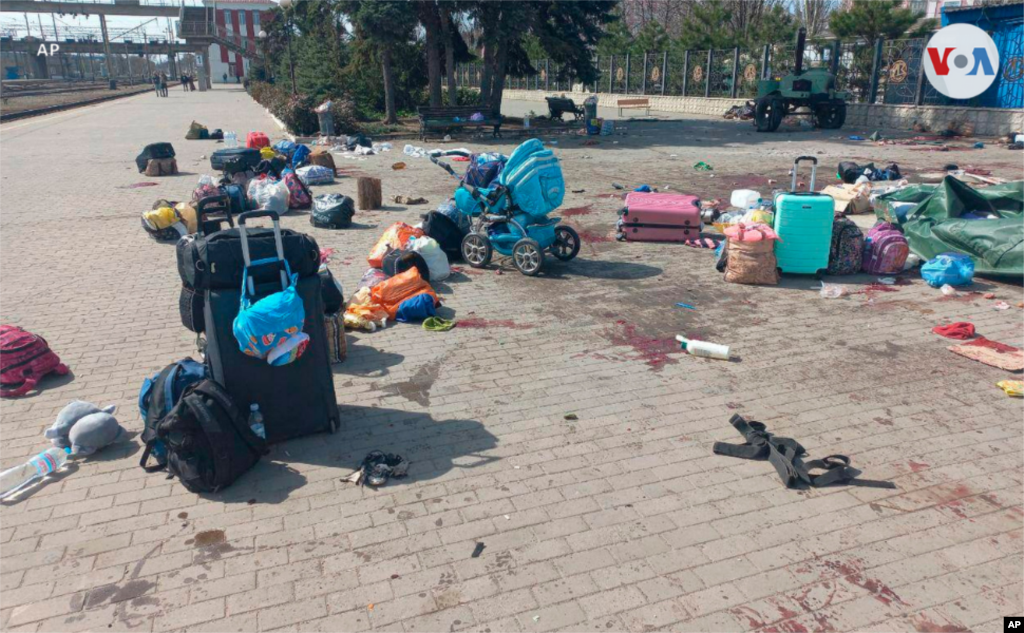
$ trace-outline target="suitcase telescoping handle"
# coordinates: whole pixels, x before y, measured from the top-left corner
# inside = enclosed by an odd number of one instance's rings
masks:
[[[222,223],[226,220],[229,226],[233,227],[234,223],[230,211],[230,198],[225,194],[206,197],[200,200],[196,205],[197,224],[199,233],[203,235],[207,235],[220,229]],[[206,217],[215,214],[223,214],[224,218],[209,219]]]
[[[797,192],[797,172],[800,163],[804,161],[810,161],[812,165],[811,170],[811,175],[808,191],[809,193],[815,191],[816,175],[817,164],[818,162],[816,157],[812,156],[801,156],[795,159],[793,167],[793,174],[791,188],[791,192]]]
[[[250,253],[245,225],[246,221],[260,217],[269,217],[272,221],[276,252],[280,266],[280,276],[283,290],[288,288],[289,283],[288,276],[285,270],[285,258],[281,233],[279,215],[275,211],[260,210],[245,212],[238,216],[238,225],[244,264],[248,268],[251,264]],[[255,296],[254,279],[249,275],[246,281],[250,295]]]

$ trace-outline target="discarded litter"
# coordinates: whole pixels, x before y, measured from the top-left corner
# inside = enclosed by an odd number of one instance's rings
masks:
[[[723,360],[729,360],[730,356],[730,351],[728,346],[697,340],[688,339],[680,335],[676,335],[676,340],[681,343],[681,347],[690,355],[695,356]]]
[[[413,205],[424,204],[428,202],[425,198],[416,196],[400,195],[396,195],[393,199],[395,203],[400,204],[409,205]]]
[[[847,293],[845,288],[841,285],[821,282],[820,297],[827,299],[836,299],[846,295]]]
[[[680,307],[691,310],[695,310],[697,309],[693,306],[685,303],[676,303],[675,306]]]
[[[22,465],[14,467],[0,473],[0,499],[5,498],[38,480],[63,467],[69,458],[70,449],[52,447],[32,458]]]
[[[569,414],[565,414],[563,419],[567,421],[575,421],[579,419],[576,413],[569,413]]]
[[[841,484],[890,489],[897,487],[892,482],[858,479],[861,471],[850,466],[850,460],[847,456],[835,454],[819,460],[803,461],[806,450],[795,439],[776,436],[767,432],[765,424],[754,421],[748,422],[738,414],[730,418],[730,423],[747,441],[740,445],[723,442],[715,442],[713,449],[714,454],[759,461],[768,460],[776,470],[787,488],[823,487],[833,484]]]
[[[477,542],[471,554],[471,558],[478,558],[483,552],[486,546],[483,542]]]
[[[701,171],[712,171],[714,167],[704,161],[700,161],[693,165],[694,170]]]
[[[424,319],[422,326],[424,330],[439,332],[448,331],[454,328],[457,324],[454,320],[450,320],[435,316],[432,316]]]
[[[896,278],[892,277],[879,277],[876,282],[886,285],[894,285],[896,282]]]
[[[858,141],[862,141],[867,140],[863,137],[858,135],[852,135],[848,137],[849,140]]]
[[[1002,389],[1006,394],[1007,396],[1014,397],[1024,397],[1024,381],[1016,380],[1003,380],[996,383],[996,385]]]
[[[359,469],[341,480],[361,485],[368,485],[377,487],[385,485],[389,478],[401,478],[407,476],[408,462],[398,455],[394,454],[387,454],[376,450],[370,452],[364,459]]]
[[[948,284],[945,284],[941,286],[940,290],[943,296],[955,296],[958,294],[955,288]]]
[[[402,162],[395,162],[391,167],[393,171],[402,170],[406,168],[406,163]]]
[[[991,307],[995,310],[1000,310],[998,311],[1008,310],[1011,306],[1004,301],[1000,301]]]

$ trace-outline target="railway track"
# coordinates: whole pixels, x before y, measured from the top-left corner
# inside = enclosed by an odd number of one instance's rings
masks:
[[[85,99],[11,111],[5,111],[9,105],[9,99],[16,101],[19,95],[12,95],[8,97],[6,88],[3,88],[3,104],[4,108],[0,109],[0,123],[38,116],[95,104],[135,95],[152,90],[152,86],[144,84],[138,84],[132,88]],[[38,91],[34,94],[20,94],[24,98],[33,97],[37,98],[49,96],[65,95],[71,93],[107,90],[108,81],[95,82],[91,87],[78,87],[73,89]],[[179,85],[178,83],[169,83],[169,87]]]

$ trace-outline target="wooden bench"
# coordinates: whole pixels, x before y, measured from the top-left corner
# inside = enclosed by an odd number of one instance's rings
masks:
[[[486,112],[482,106],[452,106],[436,107],[422,106],[417,108],[420,125],[420,140],[426,139],[427,130],[449,130],[464,127],[493,127],[493,134],[494,138],[500,138],[501,115],[496,116]],[[475,121],[469,119],[476,113],[483,114],[483,119]]]
[[[634,98],[632,99],[621,99],[617,101],[617,106],[619,110],[619,116],[622,116],[622,112],[624,108],[639,109],[645,109],[647,117],[650,113],[649,99],[645,98]]]
[[[583,106],[577,106],[571,98],[563,97],[545,97],[549,110],[549,119],[561,121],[564,113],[569,113],[573,115],[575,121],[579,121],[583,119],[585,115],[585,111]]]

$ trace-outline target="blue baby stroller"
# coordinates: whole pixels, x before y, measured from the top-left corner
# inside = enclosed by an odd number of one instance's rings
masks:
[[[580,239],[574,228],[559,223],[560,219],[546,217],[561,205],[564,195],[564,181],[557,157],[537,139],[530,139],[516,148],[510,156],[492,155],[487,162],[496,161],[500,163],[493,171],[499,173],[495,179],[484,186],[471,182],[482,173],[475,162],[461,179],[449,165],[432,156],[431,160],[461,181],[454,197],[457,210],[472,221],[470,229],[462,240],[461,251],[464,259],[475,269],[489,265],[494,252],[511,257],[514,265],[521,273],[530,276],[537,275],[543,266],[545,252],[550,251],[558,260],[569,261],[576,257],[580,248]]]

